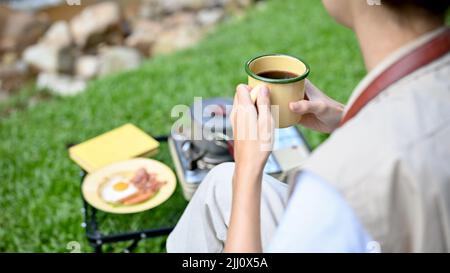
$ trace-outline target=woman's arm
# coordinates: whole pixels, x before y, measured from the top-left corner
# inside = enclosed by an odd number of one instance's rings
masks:
[[[270,110],[270,100],[267,87],[260,85],[255,107],[250,97],[250,88],[245,85],[239,85],[236,92],[231,119],[233,127],[234,141],[234,154],[236,166],[233,181],[233,192],[231,216],[225,247],[225,252],[261,252],[260,213],[261,185],[263,169],[272,148],[273,126],[273,121]],[[342,115],[344,106],[328,97],[307,80],[306,85],[306,93],[309,99],[296,102],[290,104],[291,111],[302,114],[301,125],[323,132],[331,132],[337,127]]]
[[[245,170],[241,171],[236,169],[235,172],[233,182],[233,189],[232,208],[230,221],[225,248],[225,252],[248,252],[253,253],[258,252],[262,252],[260,228],[260,211],[261,183],[262,175],[258,173],[250,173]]]
[[[270,110],[270,101],[267,87],[261,86],[258,94],[256,108],[251,100],[250,95],[250,87],[243,85],[239,85],[235,97],[231,119],[233,124],[234,144],[235,169],[233,181],[233,193],[231,215],[225,248],[225,252],[262,252],[260,228],[260,210],[261,188],[263,169],[270,153],[272,147],[273,127],[273,121]]]

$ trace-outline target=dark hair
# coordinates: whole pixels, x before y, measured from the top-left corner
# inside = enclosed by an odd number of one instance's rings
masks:
[[[445,15],[450,5],[450,0],[382,0],[382,3],[387,5],[395,9],[402,10],[408,8],[418,8],[435,15]]]

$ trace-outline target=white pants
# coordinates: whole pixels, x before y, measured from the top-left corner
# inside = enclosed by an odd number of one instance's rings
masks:
[[[212,169],[202,182],[184,212],[177,225],[168,238],[166,246],[168,252],[222,252],[223,250],[229,224],[231,210],[232,190],[232,180],[234,169],[234,163],[224,163]],[[261,210],[261,235],[263,250],[265,249],[273,236],[287,203],[288,186],[270,176],[264,175],[262,183]]]

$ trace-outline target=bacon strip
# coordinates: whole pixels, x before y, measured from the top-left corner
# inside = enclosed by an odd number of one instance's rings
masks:
[[[141,168],[136,171],[135,176],[131,179],[131,183],[138,188],[139,191],[135,194],[127,197],[121,200],[120,199],[120,203],[124,205],[132,205],[140,203],[145,201],[152,197],[157,193],[159,189],[167,183],[167,181],[159,181],[157,178],[157,174],[153,173],[148,173],[145,168]]]

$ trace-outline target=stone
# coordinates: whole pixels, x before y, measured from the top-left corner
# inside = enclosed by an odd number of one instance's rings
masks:
[[[238,15],[242,15],[247,8],[252,5],[255,1],[256,0],[228,0],[226,4],[225,5],[225,9],[227,12],[228,13]]]
[[[23,56],[23,60],[35,68],[41,71],[50,72],[62,72],[71,73],[73,70],[73,66],[76,55],[76,49],[72,47],[62,47],[57,44],[39,43],[29,47],[24,51]]]
[[[200,38],[197,29],[190,26],[185,26],[187,27],[180,28],[166,33],[162,35],[159,38],[152,49],[152,54],[158,55],[159,54],[167,54],[179,50],[187,48],[195,44]]]
[[[116,2],[103,2],[101,3],[86,7],[79,15],[74,17],[70,22],[70,28],[76,44],[81,47],[84,47],[101,39],[95,37],[101,36],[113,30],[116,32],[121,32],[120,26],[122,18],[119,6]]]
[[[10,66],[16,63],[18,60],[19,59],[17,53],[13,52],[8,52],[4,54],[1,56],[1,60],[0,65],[6,66]]]
[[[226,2],[228,3],[226,4],[233,4],[242,8],[247,8],[252,5],[255,1],[256,0],[230,0]]]
[[[168,16],[162,20],[162,24],[165,30],[168,30],[179,27],[183,25],[187,25],[196,24],[197,22],[196,14],[192,12],[178,12]]]
[[[164,12],[162,6],[159,1],[160,0],[142,0],[139,8],[138,15],[141,18],[146,19],[150,19],[155,20],[153,19],[158,19],[162,16]]]
[[[73,41],[70,29],[70,28],[68,23],[64,21],[58,21],[54,23],[53,23],[39,42],[44,43],[62,48],[71,46]]]
[[[61,96],[73,96],[78,94],[82,92],[86,89],[86,81],[72,77],[67,75],[52,73],[44,73],[39,73],[37,80],[37,88],[47,90],[54,94]]]
[[[15,52],[19,54],[27,47],[37,42],[47,29],[49,25],[48,17],[36,15],[26,12],[12,10],[6,7],[0,5],[0,55],[6,52]]]
[[[165,54],[190,47],[198,42],[203,36],[204,32],[201,26],[197,21],[196,13],[190,12],[177,12],[164,19],[162,23],[165,30],[158,37],[152,49],[152,54]]]
[[[204,9],[199,11],[197,15],[197,21],[203,26],[209,27],[214,25],[221,21],[225,16],[225,12],[224,9],[220,8],[215,8],[213,9]]]
[[[80,0],[83,5],[68,5],[66,1],[72,1],[70,0],[48,0],[49,1],[53,1],[54,3],[50,5],[44,7],[40,7],[37,12],[46,14],[52,22],[63,20],[68,22],[74,17],[81,13],[85,7],[94,3],[98,0]],[[46,0],[30,0],[38,3]],[[19,0],[22,1],[24,0]]]
[[[167,13],[173,13],[177,12],[181,10],[198,10],[207,8],[211,8],[215,7],[222,6],[229,0],[159,0],[159,3],[163,11]]]
[[[142,3],[146,0],[118,0],[120,5],[122,15],[125,21],[131,21],[146,18],[140,16],[140,12],[143,7]]]
[[[70,31],[68,23],[63,21],[58,21],[51,25],[51,26],[37,44],[28,47],[23,53],[23,59],[29,64],[41,71],[50,72],[60,72],[71,73],[73,70],[74,63],[77,53],[77,51],[73,44],[73,40]]]
[[[10,61],[0,64],[0,92],[2,92],[5,97],[9,94],[13,93],[15,91],[19,90],[27,80],[29,80],[30,76],[27,65],[22,61],[17,61],[13,63],[8,63]]]
[[[100,62],[99,57],[91,55],[84,55],[86,56],[81,56],[76,60],[75,69],[75,73],[77,77],[88,80],[94,78],[98,75],[100,66]]]
[[[153,21],[147,20],[139,20],[134,23],[132,33],[125,41],[125,46],[132,47],[140,51],[142,55],[146,56],[150,56],[151,52],[151,48],[157,39],[160,33],[162,32],[163,28],[161,24]]]
[[[142,57],[138,50],[129,47],[117,46],[113,46],[111,47],[105,47],[100,49],[100,62],[99,75],[103,76],[120,72],[128,70],[133,69],[139,66],[142,60]]]

